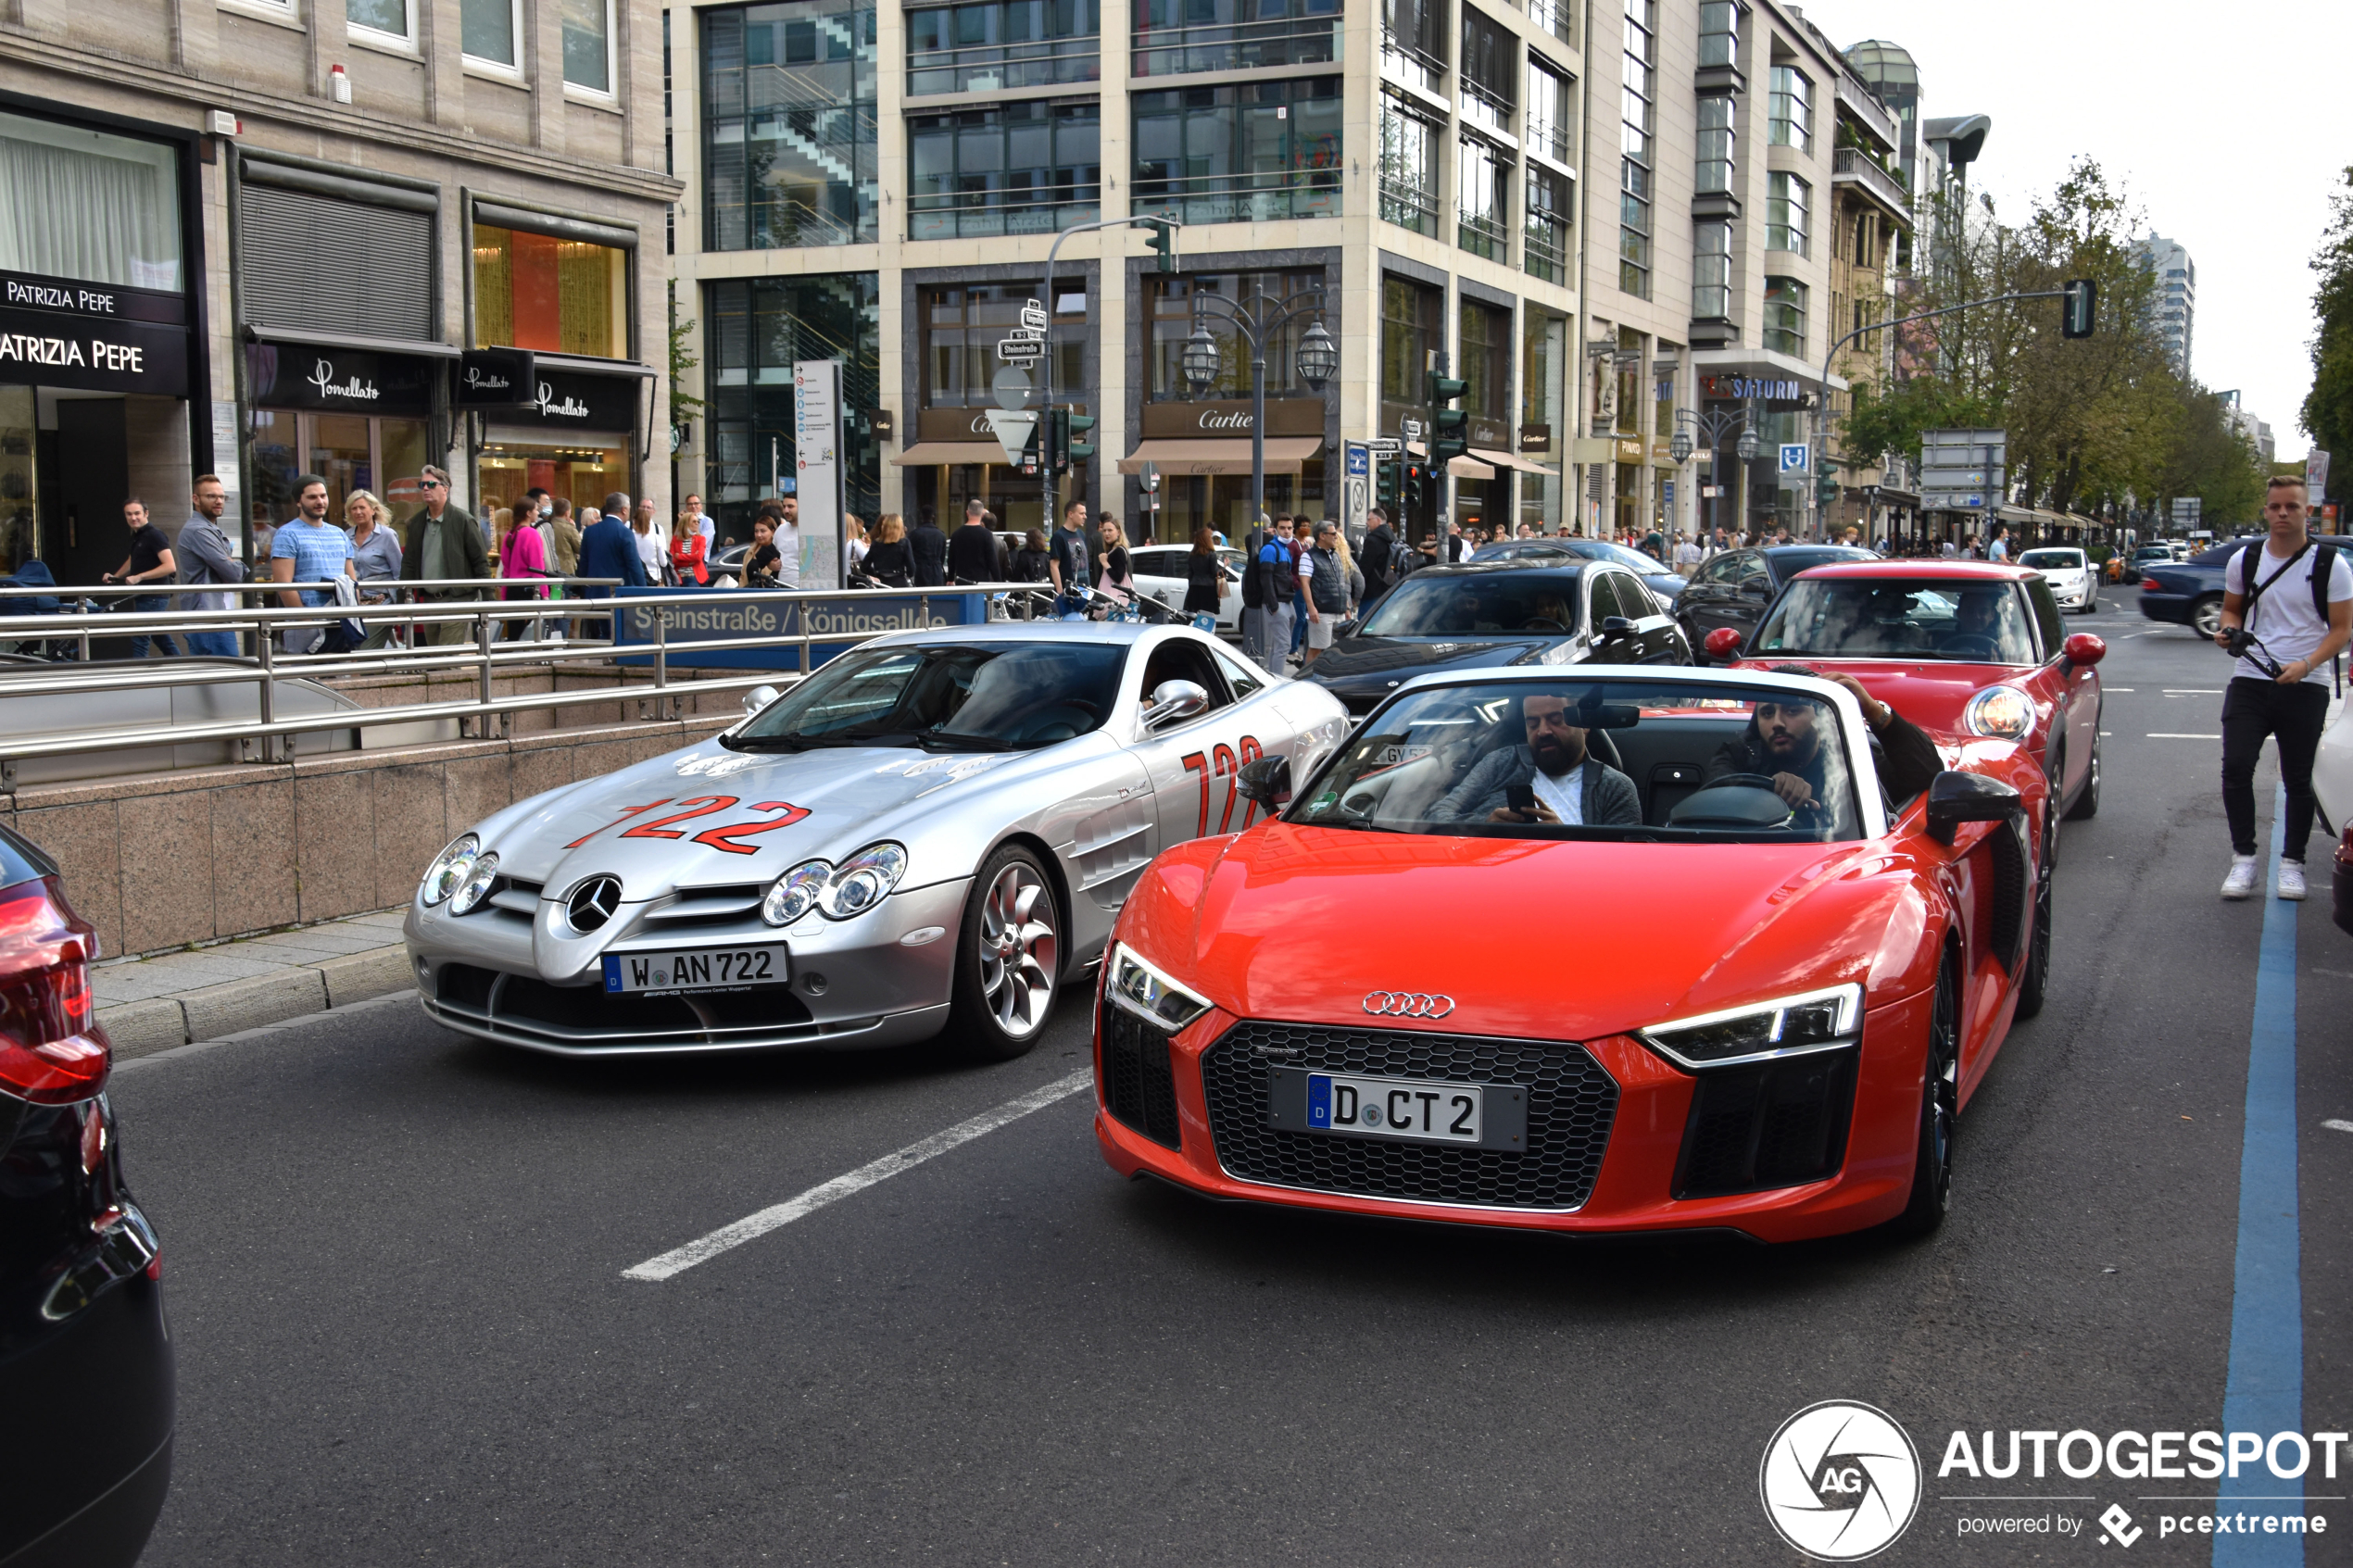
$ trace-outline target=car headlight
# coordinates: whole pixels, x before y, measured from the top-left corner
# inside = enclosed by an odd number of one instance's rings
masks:
[[[448,899],[452,915],[465,915],[480,905],[496,883],[499,858],[495,852],[479,856],[472,863],[470,872]]]
[[[1105,993],[1112,1001],[1174,1035],[1212,1010],[1210,1001],[1187,989],[1121,945],[1114,948]]]
[[[1860,984],[1852,984],[1646,1027],[1637,1032],[1641,1038],[1682,1067],[1699,1069],[1841,1047],[1851,1044],[1860,1023],[1863,992]]]
[[[768,924],[780,927],[794,924],[814,907],[834,870],[827,861],[812,859],[785,872],[770,889],[761,906],[761,916]]]
[[[444,849],[430,865],[422,880],[421,891],[425,906],[432,907],[446,901],[465,884],[481,851],[477,834],[470,833],[461,835]]]
[[[2011,686],[1993,686],[1975,694],[1965,706],[1962,716],[1964,727],[1970,733],[1980,736],[2015,741],[2024,738],[2032,729],[2034,713],[2032,700],[2022,692]]]
[[[900,844],[886,842],[870,846],[845,859],[834,871],[818,899],[821,909],[828,918],[841,920],[854,917],[875,907],[896,886],[906,870],[907,853]]]

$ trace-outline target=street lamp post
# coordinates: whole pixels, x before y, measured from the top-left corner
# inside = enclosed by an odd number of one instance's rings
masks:
[[[1740,430],[1735,450],[1743,463],[1753,460],[1760,450],[1753,404],[1737,409],[1722,409],[1704,414],[1687,408],[1679,411],[1678,428],[1670,443],[1670,452],[1678,465],[1689,458],[1697,445],[1695,437],[1704,437],[1711,451],[1711,488],[1718,493],[1710,497],[1709,526],[1711,535],[1719,524],[1717,505],[1724,487],[1721,459],[1724,436],[1737,425]]]
[[[1252,383],[1252,483],[1249,529],[1254,529],[1264,511],[1265,470],[1265,343],[1298,316],[1312,313],[1313,319],[1296,351],[1294,367],[1300,379],[1317,393],[1339,369],[1339,350],[1324,326],[1325,290],[1314,285],[1286,302],[1272,299],[1255,281],[1251,295],[1239,302],[1196,290],[1193,295],[1194,331],[1180,357],[1183,372],[1197,395],[1205,393],[1217,378],[1223,360],[1206,320],[1212,307],[1230,320],[1250,346]]]

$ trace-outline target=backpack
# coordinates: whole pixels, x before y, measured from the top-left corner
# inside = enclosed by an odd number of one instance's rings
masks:
[[[2242,626],[2250,628],[2259,600],[2271,584],[2293,564],[2294,558],[2270,579],[2259,582],[2256,572],[2265,540],[2258,538],[2247,543],[2235,558],[2243,582],[2247,585]],[[2330,621],[2328,590],[2337,553],[2334,546],[2323,543],[2307,542],[2313,554],[2309,582],[2315,611],[2324,629]],[[2337,696],[2343,693],[2338,656],[2332,656],[2331,679]]]
[[[1261,546],[1254,560],[1253,575],[1261,578],[1261,597],[1265,608],[1280,609],[1292,606],[1298,592],[1299,581],[1295,558],[1287,545],[1270,536]],[[1274,558],[1266,558],[1269,551],[1273,551]]]

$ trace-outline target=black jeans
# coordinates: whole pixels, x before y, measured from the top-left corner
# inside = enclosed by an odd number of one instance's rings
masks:
[[[2253,775],[2265,736],[2276,736],[2286,805],[2282,858],[2302,863],[2315,814],[2311,772],[2330,699],[2329,688],[2308,680],[2286,687],[2275,682],[2239,677],[2228,683],[2222,714],[2222,795],[2235,854],[2251,855],[2258,853]]]

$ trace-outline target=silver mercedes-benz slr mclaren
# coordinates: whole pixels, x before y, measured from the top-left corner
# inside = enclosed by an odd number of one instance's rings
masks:
[[[1262,809],[1236,788],[1241,768],[1260,757],[1287,756],[1301,778],[1348,733],[1345,708],[1322,688],[1271,676],[1191,628],[1047,621],[897,633],[859,645],[720,735],[664,757],[535,797],[496,813],[448,846],[425,872],[404,927],[426,1010],[451,1029],[533,1049],[587,1056],[785,1047],[860,1048],[922,1040],[949,1029],[959,1050],[999,1060],[1027,1051],[1053,1009],[1056,986],[1098,962],[1119,907],[1160,848],[1202,835],[1241,830]]]

